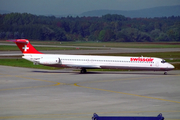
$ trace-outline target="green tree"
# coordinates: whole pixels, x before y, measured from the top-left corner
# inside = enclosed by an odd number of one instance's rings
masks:
[[[98,40],[103,41],[104,41],[105,37],[106,30],[101,30],[98,37]]]

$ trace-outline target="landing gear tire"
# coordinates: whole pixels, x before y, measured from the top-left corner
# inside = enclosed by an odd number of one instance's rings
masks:
[[[164,72],[164,75],[167,75],[167,72]]]
[[[87,70],[85,69],[81,69],[80,73],[83,74],[87,72]]]

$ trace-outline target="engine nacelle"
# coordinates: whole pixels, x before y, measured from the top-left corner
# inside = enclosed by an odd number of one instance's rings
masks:
[[[61,64],[61,62],[60,58],[41,58],[38,62],[39,64],[46,65],[50,65]]]

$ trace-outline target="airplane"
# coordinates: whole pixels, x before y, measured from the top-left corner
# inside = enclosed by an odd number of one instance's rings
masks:
[[[119,57],[113,56],[105,56],[85,55],[77,55],[57,54],[44,54],[36,50],[31,44],[28,39],[16,39],[14,40],[6,40],[16,43],[16,44],[19,48],[23,54],[22,58],[23,58],[34,63],[35,64],[39,64],[47,66],[57,67],[68,68],[74,68],[81,69],[80,73],[85,73],[88,71],[85,69],[120,69],[135,70],[139,70],[158,71],[164,71],[165,76],[169,70],[173,70],[174,66],[164,60],[160,58],[150,57],[142,57],[144,56],[138,57],[130,57],[117,56]]]

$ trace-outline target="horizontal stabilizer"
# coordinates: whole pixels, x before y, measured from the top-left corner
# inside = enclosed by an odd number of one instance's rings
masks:
[[[24,39],[17,39],[13,40],[6,40],[9,42],[21,43],[28,44],[30,42],[28,40]]]

